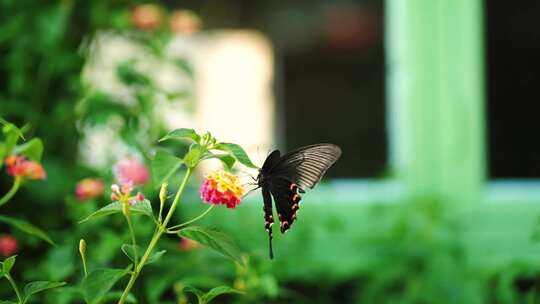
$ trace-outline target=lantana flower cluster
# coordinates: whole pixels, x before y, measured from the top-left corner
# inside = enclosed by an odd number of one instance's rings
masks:
[[[131,205],[133,205],[144,200],[144,196],[141,192],[137,192],[136,196],[131,194],[133,190],[133,182],[130,181],[121,185],[115,184],[111,186],[112,193],[111,194],[111,200],[118,201],[123,203],[127,202]]]
[[[235,208],[241,201],[242,197],[245,193],[244,188],[239,181],[237,176],[223,170],[218,170],[207,175],[200,189],[200,194],[203,201],[215,205],[225,205],[229,208]]]
[[[146,184],[149,180],[150,174],[148,169],[144,163],[135,158],[127,158],[117,162],[113,169],[115,177],[120,184],[132,183],[135,185],[142,185]]]
[[[46,178],[46,173],[44,169],[41,164],[35,161],[29,160],[23,156],[19,155],[12,155],[7,157],[5,161],[7,172],[9,175],[20,178],[30,180],[41,180]]]

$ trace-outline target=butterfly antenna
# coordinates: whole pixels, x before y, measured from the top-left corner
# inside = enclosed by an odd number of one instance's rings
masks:
[[[247,197],[247,195],[256,190],[260,188],[261,187],[258,187],[251,189],[245,194],[244,194],[243,198]]]

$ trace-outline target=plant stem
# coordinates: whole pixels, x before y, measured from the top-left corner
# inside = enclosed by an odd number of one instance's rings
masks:
[[[176,194],[172,204],[162,225],[158,226],[147,248],[140,261],[136,266],[131,274],[130,279],[117,304],[123,304],[146,262],[149,257],[162,234],[166,231],[166,227],[168,223],[171,219],[176,208],[180,200],[180,198],[185,189],[188,180],[192,173],[192,168],[188,168],[183,180]]]
[[[16,294],[19,303],[23,303],[23,300],[21,296],[17,286],[15,282],[12,278],[10,274],[4,274],[4,275],[8,281],[9,281],[12,286],[12,287]]]
[[[130,213],[129,215],[129,211],[127,215],[126,213],[125,216],[129,229],[132,241],[134,258],[134,268],[138,267],[137,266],[138,260],[138,256],[137,247],[136,238],[132,223]]]
[[[86,257],[85,256],[81,256],[81,258],[83,266],[84,273],[85,279],[88,276],[87,265],[86,261]]]
[[[0,200],[0,206],[1,206],[8,202],[15,194],[18,190],[20,186],[21,182],[21,178],[19,177],[15,177],[14,182],[11,188]]]
[[[183,227],[192,223],[202,218],[212,210],[215,206],[216,205],[211,205],[211,206],[198,216],[186,222],[182,223],[178,225],[173,226],[168,229],[167,228],[167,232],[171,232],[169,231],[171,230]]]

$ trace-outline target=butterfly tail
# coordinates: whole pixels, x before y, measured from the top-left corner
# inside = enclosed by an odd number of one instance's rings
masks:
[[[264,203],[263,211],[264,211],[265,226],[265,230],[267,231],[269,239],[269,253],[270,259],[273,259],[273,254],[272,241],[273,237],[272,232],[272,226],[274,222],[272,210],[272,203],[270,191],[265,187],[263,187],[262,191]]]
[[[272,236],[270,232],[269,237],[269,258],[272,259],[273,259],[274,255],[273,254],[272,239]]]

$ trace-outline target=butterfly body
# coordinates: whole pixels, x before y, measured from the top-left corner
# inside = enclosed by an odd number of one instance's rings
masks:
[[[275,204],[278,217],[280,224],[280,230],[283,234],[289,229],[296,219],[301,199],[301,193],[304,193],[306,188],[313,188],[320,180],[329,168],[341,156],[341,150],[338,146],[331,144],[314,144],[316,145],[305,146],[282,155],[279,150],[275,150],[268,156],[259,172],[257,179],[258,186],[262,189],[263,200],[264,206],[263,207],[265,223],[265,228],[269,236],[269,244],[270,258],[273,258],[272,241],[272,226],[275,221],[273,215],[272,197]]]

